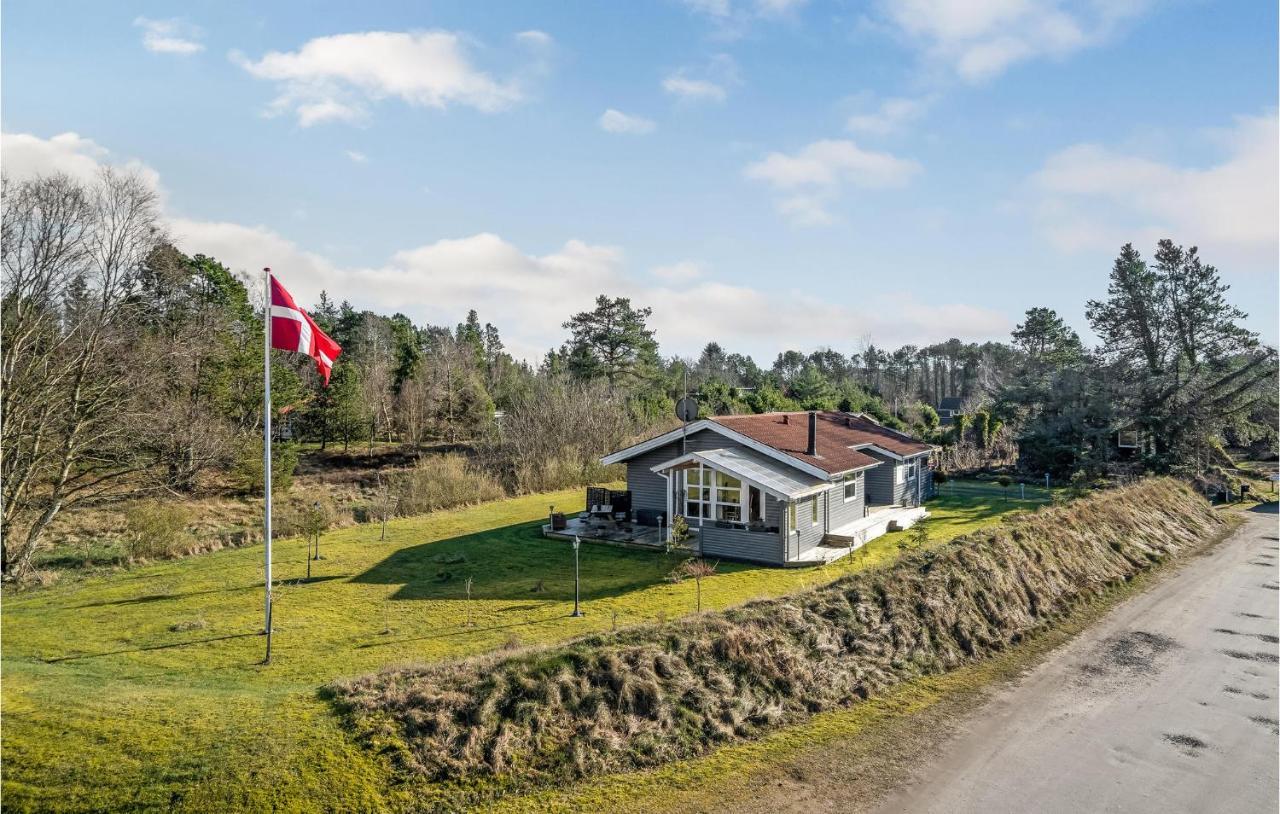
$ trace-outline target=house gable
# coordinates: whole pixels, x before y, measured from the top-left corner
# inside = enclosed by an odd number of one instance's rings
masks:
[[[712,420],[704,419],[689,424],[686,428],[678,428],[601,458],[601,463],[607,465],[624,462],[674,442],[678,444],[682,437],[691,437],[696,434],[708,432],[718,435],[735,443],[793,467],[813,477],[828,479],[833,475],[828,470],[806,462]],[[869,459],[864,465],[875,465],[875,461]]]

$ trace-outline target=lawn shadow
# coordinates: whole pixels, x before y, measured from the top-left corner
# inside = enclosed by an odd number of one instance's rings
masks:
[[[252,590],[263,590],[263,582],[256,582],[249,585],[217,588],[179,593],[158,593],[123,599],[99,601],[70,606],[67,609],[79,609],[114,606],[126,606],[181,599],[198,596]],[[347,575],[331,575],[329,576],[316,576],[309,579],[301,577],[296,580],[273,580],[274,585],[282,582],[287,584],[298,583],[306,585],[334,580],[345,579]]]
[[[366,571],[350,579],[351,583],[400,585],[390,598],[397,600],[456,600],[466,598],[466,578],[472,577],[472,597],[482,600],[571,601],[573,597],[573,552],[570,542],[545,538],[541,533],[542,521],[528,522],[401,548]],[[584,601],[619,596],[662,584],[682,558],[662,552],[630,549],[586,542],[580,547],[581,597]],[[723,563],[722,573],[754,567],[749,565]]]
[[[116,655],[168,649],[173,649],[196,645],[262,635],[261,633],[239,633],[178,642],[148,645],[131,648],[126,648],[110,651],[77,654],[53,658],[40,659],[45,663],[50,664]]]

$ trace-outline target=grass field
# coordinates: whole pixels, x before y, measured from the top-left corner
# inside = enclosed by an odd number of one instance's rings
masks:
[[[276,649],[274,664],[261,667],[261,546],[235,549],[113,573],[68,579],[50,588],[5,594],[2,617],[4,804],[6,810],[376,810],[405,804],[380,757],[353,745],[316,691],[322,684],[390,665],[452,659],[505,647],[544,644],[591,632],[686,614],[693,610],[694,586],[666,581],[679,559],[649,552],[588,545],[581,550],[585,618],[572,619],[572,554],[566,543],[543,539],[537,529],[550,504],[566,510],[581,506],[581,489],[392,521],[385,543],[371,524],[325,534],[311,583],[305,583],[305,542],[277,541]],[[894,558],[908,535],[891,534],[872,542],[858,555],[821,569],[783,570],[726,562],[703,586],[704,608],[713,609],[811,587]],[[990,523],[1019,506],[1017,502],[955,497],[930,502],[929,546]],[[472,600],[465,599],[467,578],[472,578]]]

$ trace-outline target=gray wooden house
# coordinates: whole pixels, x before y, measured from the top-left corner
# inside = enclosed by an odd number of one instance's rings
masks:
[[[858,414],[835,412],[789,412],[756,415],[718,416],[697,421],[601,458],[604,464],[625,463],[632,518],[641,525],[658,527],[664,536],[673,516],[682,515],[693,532],[695,548],[704,556],[785,565],[815,564],[836,559],[886,531],[907,527],[927,514],[920,504],[934,492],[927,458],[933,447]]]

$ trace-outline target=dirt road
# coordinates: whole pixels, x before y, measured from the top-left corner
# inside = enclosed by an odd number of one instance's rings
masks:
[[[1240,532],[1145,593],[1127,602],[979,709],[912,782],[884,801],[877,812],[1040,812],[1231,812],[1273,814],[1277,809],[1280,672],[1277,642],[1278,570],[1277,515],[1253,512]]]

